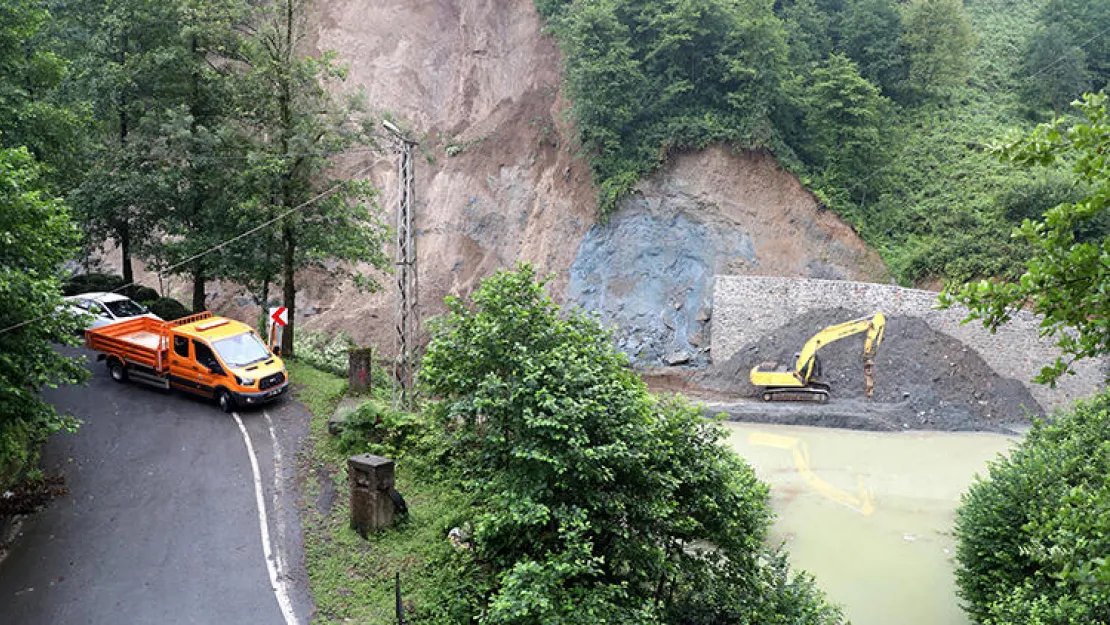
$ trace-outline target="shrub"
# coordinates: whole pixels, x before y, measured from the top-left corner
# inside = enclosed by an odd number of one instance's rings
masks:
[[[340,332],[329,338],[326,334],[320,332],[300,331],[295,335],[294,352],[297,358],[316,368],[339,376],[346,377],[348,372],[348,351],[356,345],[352,338],[346,332]]]
[[[68,296],[91,292],[111,292],[124,284],[123,278],[118,275],[94,272],[85,274],[74,275],[65,280],[62,287],[63,295]]]
[[[148,307],[152,313],[168,321],[178,319],[193,314],[188,308],[176,300],[171,298],[165,298],[159,297],[149,304]]]
[[[978,622],[993,624],[1110,624],[1110,481],[1110,392],[1074,406],[1072,412],[1058,415],[1052,423],[1038,423],[1008,458],[992,461],[987,478],[978,478],[964,498],[957,514],[957,581],[969,615]]]
[[[362,453],[372,453],[393,458],[400,458],[420,444],[428,432],[428,424],[416,414],[395,410],[376,401],[371,400],[364,403],[347,417],[339,438],[339,445],[344,454],[351,455]]]
[[[463,580],[451,593],[472,605],[484,606],[484,623],[835,623],[840,616],[811,584],[787,573],[784,559],[763,547],[771,517],[767,490],[747,464],[722,443],[723,430],[703,418],[700,409],[678,399],[660,400],[651,395],[598,321],[580,312],[560,310],[546,295],[531,266],[524,265],[516,272],[500,271],[485,281],[473,295],[473,308],[449,297],[449,313],[437,321],[420,374],[430,393],[443,399],[429,408],[444,465],[473,504],[467,514],[473,531],[467,556],[479,578]],[[701,615],[690,615],[687,606],[698,606]]]
[[[161,296],[155,289],[140,285],[131,285],[120,290],[119,292],[135,301],[148,305],[158,300]]]

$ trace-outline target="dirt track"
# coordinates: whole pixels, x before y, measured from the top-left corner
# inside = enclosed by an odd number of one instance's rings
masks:
[[[788,364],[809,338],[823,327],[864,316],[860,311],[834,309],[800,316],[763,339],[744,346],[729,361],[698,372],[665,374],[657,371],[647,377],[650,386],[656,391],[677,392],[706,403],[708,412],[723,412],[734,420],[883,430],[910,429],[1007,431],[1045,413],[1020,381],[999,377],[979,356],[954,339],[933,330],[922,320],[909,317],[892,317],[887,320],[886,337],[875,359],[875,393],[871,401],[865,398],[861,359],[863,335],[849,337],[821,349],[822,379],[832,387],[828,405],[803,402],[777,402],[767,405],[755,399],[758,394],[747,378],[751,367],[770,360]]]

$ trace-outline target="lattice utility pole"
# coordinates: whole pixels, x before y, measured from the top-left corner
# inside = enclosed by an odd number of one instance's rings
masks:
[[[418,285],[417,281],[416,246],[413,228],[414,219],[413,196],[414,175],[412,153],[417,143],[406,137],[402,131],[387,120],[383,120],[383,125],[399,142],[397,227],[396,252],[396,282],[398,289],[395,322],[397,337],[397,351],[394,363],[394,385],[393,400],[395,408],[411,409],[413,404],[413,352],[415,348],[415,328],[418,322],[417,311]]]

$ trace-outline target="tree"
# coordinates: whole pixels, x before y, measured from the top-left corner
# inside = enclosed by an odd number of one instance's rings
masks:
[[[1079,624],[1106,625],[1110,622],[1110,519],[1110,486],[1106,477],[1110,472],[1110,395],[1103,393],[1059,416],[1051,423],[1038,422],[1010,454],[991,463],[987,477],[978,477],[963,498],[957,513],[957,583],[969,615],[978,623],[1061,625]]]
[[[250,37],[244,43],[244,59],[250,68],[241,79],[240,105],[247,114],[247,123],[257,140],[250,153],[251,176],[258,181],[253,204],[270,221],[280,218],[280,236],[261,235],[236,247],[248,257],[233,278],[244,284],[261,284],[261,303],[265,307],[275,258],[280,258],[283,305],[288,308],[289,323],[282,335],[282,354],[293,355],[296,317],[296,272],[310,267],[355,278],[357,283],[371,289],[377,285],[357,264],[362,262],[379,271],[388,265],[382,250],[385,231],[375,211],[373,187],[361,180],[340,180],[323,176],[331,165],[331,157],[358,145],[371,144],[370,120],[361,113],[362,103],[359,96],[342,98],[334,94],[345,78],[345,70],[336,63],[334,53],[328,52],[316,58],[303,55],[306,9],[303,0],[281,0],[264,8]]]
[[[806,579],[789,576],[780,557],[764,549],[770,517],[767,487],[758,481],[751,468],[720,443],[723,432],[697,409],[677,399],[658,400],[649,393],[597,321],[578,311],[558,309],[546,294],[532,267],[523,264],[516,272],[501,271],[486,279],[472,297],[473,307],[449,297],[449,312],[436,327],[419,376],[429,392],[441,400],[429,407],[443,443],[443,462],[474,503],[466,513],[474,529],[472,559],[484,578],[458,580],[461,587],[485,589],[487,623],[833,623],[839,618]]]
[[[165,64],[181,86],[174,98],[165,100],[163,109],[148,116],[152,139],[147,142],[147,158],[156,164],[153,181],[161,208],[152,220],[160,241],[142,253],[154,269],[187,275],[192,281],[192,310],[206,310],[206,286],[209,280],[225,277],[228,253],[217,245],[243,231],[233,229],[240,222],[236,215],[245,199],[246,190],[242,175],[249,145],[235,95],[240,76],[236,70],[241,57],[242,38],[240,31],[248,17],[235,3],[224,0],[191,0],[181,3],[176,43],[164,52],[173,59]]]
[[[782,18],[790,64],[794,68],[807,68],[818,63],[826,57],[834,47],[830,34],[833,16],[820,10],[816,0],[797,0],[784,4],[779,12]]]
[[[1076,44],[1073,31],[1059,23],[1053,23],[1036,29],[1030,36],[1021,66],[1025,91],[1032,101],[1049,106],[1058,116],[1072,100],[1090,88],[1091,82],[1087,68],[1086,52]]]
[[[69,74],[69,64],[59,53],[60,44],[55,40],[48,26],[53,18],[42,0],[12,0],[0,4],[0,147],[26,147],[39,163],[45,181],[56,183],[71,179],[82,141],[81,127],[84,121],[84,112],[80,106],[64,101],[58,89]]]
[[[1104,296],[1110,286],[1110,236],[1089,236],[1093,224],[1105,223],[1110,195],[1110,165],[1103,154],[1110,149],[1110,123],[1106,112],[1107,94],[1103,92],[1084,96],[1077,109],[1087,118],[1068,127],[1063,119],[1041,125],[1028,136],[1014,138],[993,149],[1004,160],[1028,166],[1047,166],[1059,160],[1069,163],[1079,181],[1090,186],[1090,193],[1080,200],[1061,204],[1047,211],[1042,219],[1025,219],[1012,235],[1027,240],[1034,249],[1026,270],[1018,282],[982,281],[948,289],[941,296],[942,305],[963,304],[970,308],[969,320],[978,319],[991,330],[1008,321],[1017,310],[1028,308],[1043,318],[1042,335],[1053,338],[1063,354],[1052,364],[1044,367],[1036,379],[1051,384],[1070,371],[1071,364],[1078,359],[1098,357],[1110,353],[1110,300]]]
[[[885,135],[882,130],[891,103],[880,94],[877,88],[859,75],[855,63],[843,55],[833,54],[803,80],[800,99],[806,139],[799,147],[799,152],[821,172],[826,184],[834,188],[846,188],[852,193],[855,181],[865,178],[883,158],[886,145]]]
[[[840,29],[841,40],[837,48],[857,63],[861,75],[873,84],[881,88],[886,96],[893,96],[903,84],[906,78],[906,64],[900,44],[902,32],[901,15],[897,3],[890,0],[849,0],[840,19]]]
[[[965,81],[970,68],[969,54],[974,42],[970,21],[962,0],[913,0],[902,7],[902,32],[901,41],[909,67],[907,86],[912,92],[923,96],[936,95]]]
[[[0,490],[9,486],[34,464],[38,450],[48,434],[74,425],[39,397],[41,387],[80,381],[88,374],[82,364],[59,353],[53,343],[71,343],[81,323],[68,314],[54,314],[61,302],[60,287],[61,266],[75,250],[77,234],[63,203],[42,188],[41,170],[25,148],[0,148],[0,301],[4,302],[0,310]]]
[[[112,239],[120,246],[124,282],[133,282],[132,258],[155,241],[153,223],[166,207],[161,178],[165,173],[147,150],[158,135],[158,125],[148,117],[172,108],[180,94],[181,78],[175,71],[179,56],[174,48],[179,33],[180,7],[175,0],[81,0],[68,9],[67,17],[83,37],[82,54],[74,61],[79,71],[77,89],[88,96],[93,105],[94,124],[91,130],[95,144],[86,176],[70,199],[91,243]]]
[[[1075,44],[1083,50],[1086,73],[1094,86],[1102,87],[1110,80],[1110,49],[1101,43],[1110,27],[1110,3],[1088,0],[1049,0],[1042,7],[1037,17],[1038,25],[1046,29],[1056,27],[1054,31],[1068,34],[1064,40]],[[1063,62],[1069,64],[1073,62],[1075,58],[1068,58]],[[1055,63],[1055,59],[1050,59],[1053,64],[1053,72],[1058,67]],[[1064,66],[1065,72],[1072,72],[1072,68]],[[1034,68],[1040,71],[1045,66]]]

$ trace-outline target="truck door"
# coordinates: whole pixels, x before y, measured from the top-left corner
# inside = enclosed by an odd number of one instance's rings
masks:
[[[170,382],[174,387],[191,392],[198,392],[198,385],[199,367],[192,356],[190,348],[190,338],[175,333],[172,338],[172,346],[169,363]]]
[[[226,385],[227,374],[212,350],[208,345],[198,340],[192,339],[196,368],[198,373],[197,382],[198,392],[208,396],[213,396],[217,386]]]

